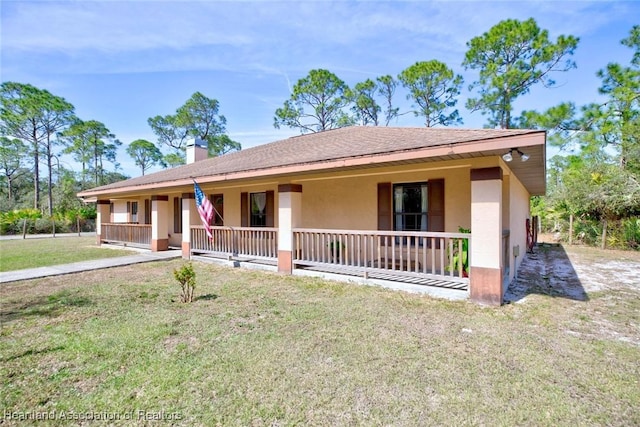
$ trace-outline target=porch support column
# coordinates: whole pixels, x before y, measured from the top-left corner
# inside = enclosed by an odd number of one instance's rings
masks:
[[[168,250],[168,196],[158,195],[151,197],[151,216],[152,232],[151,249],[153,252],[164,251]]]
[[[297,184],[286,184],[278,186],[278,271],[284,273],[291,274],[293,269],[293,229],[301,225],[302,199],[302,186]]]
[[[502,232],[502,169],[498,167],[471,169],[471,229],[472,235],[470,251],[470,296],[472,301],[483,304],[498,306],[503,303],[501,242]]]
[[[192,223],[191,218],[191,212],[195,210],[195,193],[183,193],[182,196],[182,258],[186,260],[190,260],[191,250],[191,227]]]
[[[97,200],[96,205],[96,210],[97,214],[96,221],[96,242],[99,246],[101,244],[102,232],[102,223],[109,223],[110,213],[110,200]]]

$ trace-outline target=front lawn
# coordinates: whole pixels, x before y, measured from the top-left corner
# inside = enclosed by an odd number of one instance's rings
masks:
[[[0,241],[0,272],[56,265],[103,258],[123,256],[135,253],[131,251],[117,250],[96,246],[96,237],[57,237],[55,238],[46,238],[7,240]]]
[[[622,290],[592,294],[587,302],[532,294],[523,303],[487,309],[468,302],[453,302],[375,288],[194,263],[198,280],[194,304],[182,304],[172,270],[183,263],[173,260],[2,285],[0,289],[2,327],[0,337],[0,408],[6,413],[55,413],[58,420],[41,421],[38,425],[62,424],[60,413],[133,419],[115,424],[143,424],[143,417],[169,417],[175,425],[406,425],[640,425],[640,291]]]

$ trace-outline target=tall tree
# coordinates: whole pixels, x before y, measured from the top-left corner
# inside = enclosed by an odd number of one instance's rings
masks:
[[[363,125],[370,125],[379,126],[383,121],[385,126],[389,125],[390,121],[397,117],[399,113],[399,108],[393,106],[393,98],[398,82],[390,75],[377,77],[375,81],[368,79],[355,85],[353,90],[349,91],[348,97],[353,103],[351,109],[354,114],[354,120]],[[382,102],[377,102],[380,97]]]
[[[241,144],[238,142],[233,140],[226,134],[218,134],[208,140],[208,156],[213,157],[220,155],[226,154],[233,151],[241,151]]]
[[[60,134],[65,147],[63,151],[64,154],[72,154],[74,161],[81,163],[81,172],[80,179],[82,188],[85,188],[85,184],[87,183],[87,174],[90,168],[92,156],[92,148],[88,141],[86,129],[84,122],[78,120]]]
[[[129,145],[126,149],[127,153],[133,158],[136,165],[140,166],[142,175],[145,175],[146,170],[156,165],[165,166],[162,153],[154,144],[149,141],[142,139],[138,139],[129,144]]]
[[[0,137],[0,169],[6,181],[7,187],[7,192],[9,205],[13,204],[14,200],[14,182],[18,177],[26,172],[23,165],[27,152],[27,145],[22,141],[18,139],[14,139],[2,136],[4,137]]]
[[[274,120],[274,127],[278,129],[282,125],[292,128],[298,128],[302,133],[313,132],[318,132],[350,125],[355,121],[343,110],[350,104],[351,100],[349,96],[350,92],[348,86],[334,74],[325,69],[316,69],[310,71],[308,76],[301,79],[294,85],[290,99],[285,102],[283,107],[276,110]]]
[[[49,189],[51,190],[51,172],[52,146],[55,134],[68,124],[73,115],[73,106],[62,98],[53,95],[49,92],[35,87],[31,85],[13,82],[4,82],[0,88],[0,100],[1,104],[0,115],[0,127],[2,135],[20,139],[30,144],[33,158],[34,174],[34,208],[40,208],[40,155],[43,149],[49,170]],[[53,211],[51,191],[49,195],[49,212]]]
[[[621,168],[628,169],[640,177],[640,59],[640,34],[640,26],[634,26],[630,32],[630,36],[621,42],[635,50],[630,66],[626,66],[616,63],[609,63],[606,68],[598,71],[597,76],[603,80],[599,92],[606,97],[606,101],[601,104],[594,103],[583,107],[583,129],[587,131],[584,140],[583,149],[588,150],[600,150],[610,146],[618,153],[618,163]]]
[[[98,186],[105,183],[105,177],[104,160],[109,161],[118,167],[116,160],[117,149],[121,144],[103,123],[94,120],[86,121],[76,120],[67,131],[62,133],[68,144],[65,153],[72,154],[79,159],[88,159],[87,165],[89,169],[93,174],[93,185]]]
[[[47,99],[45,108],[42,117],[42,125],[45,132],[45,139],[41,143],[47,166],[47,176],[48,212],[49,216],[53,215],[54,206],[53,189],[53,166],[52,161],[55,156],[53,149],[54,145],[58,145],[61,143],[57,138],[57,134],[65,129],[74,119],[74,107],[62,98],[52,96]]]
[[[416,116],[424,116],[426,127],[432,127],[438,125],[445,126],[462,122],[458,110],[454,109],[463,81],[462,76],[456,74],[443,63],[436,60],[418,62],[404,70],[398,75],[398,79],[409,92],[407,99],[413,100],[417,105],[417,109],[413,111]]]
[[[472,111],[481,111],[483,115],[489,115],[489,123],[490,127],[511,128],[513,103],[520,96],[528,93],[533,85],[541,83],[546,87],[554,86],[555,82],[551,77],[551,73],[558,71],[567,71],[575,67],[575,62],[570,59],[576,49],[579,39],[575,37],[560,35],[553,44],[549,39],[548,31],[539,29],[535,19],[531,18],[525,21],[510,19],[502,21],[481,36],[474,38],[467,43],[468,50],[463,63],[465,69],[479,70],[479,78],[469,86],[469,90],[478,89],[478,98],[469,98],[465,106]]]
[[[375,97],[377,90],[376,84],[372,79],[368,79],[363,82],[357,83],[354,87],[350,94],[354,104],[352,108],[356,119],[364,126],[371,124],[378,127],[379,121],[378,116],[381,111],[381,108],[376,101]]]
[[[384,98],[384,110],[385,126],[389,125],[390,121],[397,117],[399,113],[399,108],[393,106],[393,99],[398,82],[390,75],[379,76],[376,80],[377,86],[377,93]]]
[[[159,145],[171,148],[175,154],[183,157],[187,138],[198,138],[207,142],[211,154],[218,155],[241,148],[240,144],[222,136],[226,134],[226,118],[219,113],[219,102],[215,99],[208,98],[199,92],[195,92],[183,105],[177,109],[175,115],[157,116],[148,119],[148,123],[158,138]]]

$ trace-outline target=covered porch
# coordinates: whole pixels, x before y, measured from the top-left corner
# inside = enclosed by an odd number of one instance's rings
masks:
[[[505,291],[526,251],[525,221],[530,217],[529,196],[544,193],[544,132],[532,131],[397,129],[356,127],[284,140],[221,157],[204,160],[177,169],[146,176],[83,193],[98,198],[98,240],[134,240],[156,252],[179,246],[185,259],[199,257],[270,268],[284,274],[323,273],[367,280],[385,280],[412,285],[455,289],[466,293],[474,302],[501,305]],[[210,220],[212,239],[206,235],[197,209],[192,176],[218,213]],[[109,220],[109,205],[120,205],[120,225]],[[140,236],[130,225],[134,206],[139,208]],[[519,162],[506,160],[502,155],[514,151],[526,153]]]

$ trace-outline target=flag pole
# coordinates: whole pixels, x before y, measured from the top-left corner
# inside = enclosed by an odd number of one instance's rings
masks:
[[[215,207],[216,206],[212,204],[213,210],[218,217],[219,217],[222,221],[224,225],[224,219],[221,215],[217,210]],[[194,184],[198,184],[192,176],[191,178],[194,183]]]

